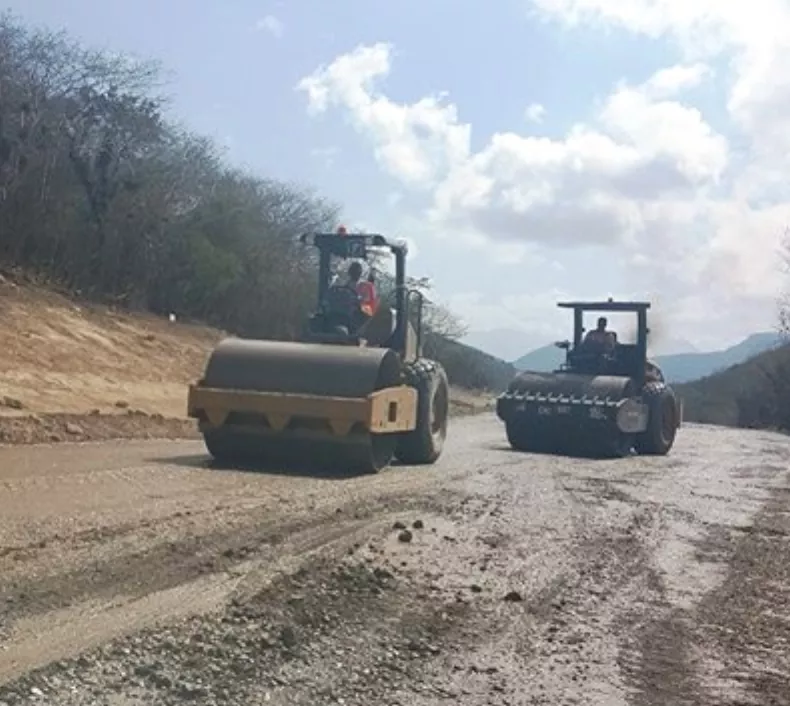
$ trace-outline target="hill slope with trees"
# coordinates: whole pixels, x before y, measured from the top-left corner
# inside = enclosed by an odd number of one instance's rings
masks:
[[[307,231],[335,229],[342,209],[303,186],[256,175],[229,165],[215,143],[167,119],[161,69],[155,64],[88,49],[65,34],[28,28],[7,13],[0,20],[0,268],[7,273],[21,271],[51,283],[77,297],[125,309],[209,324],[243,337],[292,339],[299,333],[315,296],[316,260],[312,250],[299,245],[298,236]],[[464,330],[456,316],[431,302],[429,280],[414,280],[426,294],[429,350],[446,364],[452,384],[483,389],[501,389],[512,369],[506,364],[472,348],[454,342]]]
[[[675,386],[677,391],[684,401],[684,419],[692,421],[750,428],[761,428],[790,431],[790,343],[771,349],[718,373],[693,382]]]

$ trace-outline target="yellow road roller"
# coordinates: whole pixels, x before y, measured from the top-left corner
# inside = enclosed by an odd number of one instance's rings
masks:
[[[202,378],[188,390],[188,415],[197,419],[209,453],[221,463],[328,464],[339,470],[377,472],[396,460],[409,465],[432,464],[440,457],[447,434],[449,411],[449,387],[445,369],[436,361],[422,357],[422,294],[406,284],[407,245],[376,234],[349,234],[341,227],[337,232],[302,235],[301,242],[318,250],[318,303],[299,341],[290,342],[229,338],[220,342],[210,355]],[[367,307],[355,278],[337,282],[336,266],[346,261],[356,262],[357,273],[378,253],[389,252],[395,259],[394,292],[373,311]]]

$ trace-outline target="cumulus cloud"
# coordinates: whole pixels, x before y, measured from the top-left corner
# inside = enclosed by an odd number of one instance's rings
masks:
[[[662,68],[640,82],[617,81],[589,118],[572,125],[563,137],[554,139],[512,132],[495,133],[475,152],[471,146],[471,125],[462,120],[459,108],[441,93],[406,104],[389,99],[382,88],[396,58],[393,46],[383,43],[361,46],[321,67],[298,83],[313,116],[338,109],[367,142],[383,169],[404,185],[425,195],[431,203],[427,214],[437,229],[466,233],[469,239],[495,243],[511,262],[528,255],[532,247],[559,249],[586,246],[609,247],[634,282],[651,291],[671,290],[701,316],[713,315],[700,310],[699,294],[717,298],[717,316],[724,301],[746,317],[747,303],[774,296],[779,280],[775,247],[790,217],[790,190],[786,176],[790,161],[790,133],[782,122],[790,110],[790,5],[780,0],[532,0],[539,13],[567,26],[614,26],[653,38],[667,37],[680,48],[683,62]],[[694,89],[715,77],[726,87],[727,134],[713,127],[693,103]],[[526,118],[539,122],[544,112],[537,103],[526,110]]]
[[[442,95],[425,97],[413,104],[399,104],[375,93],[374,82],[389,73],[393,46],[385,43],[378,43],[370,46],[361,46],[350,53],[339,57],[328,66],[322,67],[299,82],[297,88],[307,94],[312,114],[325,112],[329,107],[338,107],[346,110],[353,125],[368,137],[378,159],[387,170],[409,185],[423,188],[433,186],[451,169],[464,163],[469,158],[470,126],[459,123],[456,106],[444,103]]]
[[[650,96],[657,98],[674,96],[683,91],[697,86],[706,78],[712,74],[711,68],[701,62],[687,65],[675,65],[658,71],[645,83],[645,90]]]
[[[630,241],[643,226],[644,209],[641,203],[685,193],[690,199],[699,189],[716,184],[727,164],[727,142],[706,124],[698,110],[673,102],[652,99],[652,86],[621,86],[606,100],[595,125],[576,124],[562,141],[511,133],[495,133],[483,149],[473,154],[470,147],[471,126],[460,121],[458,108],[443,96],[426,97],[412,104],[398,104],[377,91],[377,81],[390,73],[393,47],[382,43],[355,49],[301,81],[298,88],[306,93],[313,113],[321,113],[333,106],[345,109],[353,125],[369,139],[379,161],[388,172],[405,183],[432,192],[431,220],[444,226],[475,231],[498,238],[573,247],[581,242],[607,244]]]
[[[783,126],[784,116],[790,108],[790,5],[784,0],[693,0],[532,0],[532,4],[543,14],[568,26],[597,24],[615,26],[653,38],[668,37],[675,41],[689,58],[724,57],[730,62],[732,77],[728,100],[728,110],[735,123],[748,134],[756,147],[785,161],[789,160],[790,134]],[[779,155],[775,149],[781,145],[785,149]]]

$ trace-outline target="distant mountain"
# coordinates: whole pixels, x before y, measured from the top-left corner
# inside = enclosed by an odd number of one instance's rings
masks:
[[[790,342],[761,352],[744,361],[701,379],[676,385],[675,390],[683,401],[683,421],[790,431]]]
[[[460,342],[486,352],[501,359],[509,361],[515,359],[525,351],[539,346],[545,339],[538,335],[520,330],[500,328],[481,331],[471,331],[462,338]]]
[[[565,359],[565,351],[551,344],[534,350],[520,357],[513,362],[513,366],[518,370],[527,370],[539,372],[549,372],[556,369]]]
[[[686,353],[656,357],[656,362],[662,369],[666,378],[672,382],[681,383],[699,379],[713,374],[743,362],[754,356],[776,347],[784,341],[777,333],[767,332],[753,334],[741,342],[724,350],[710,352]]]
[[[754,334],[737,344],[721,351],[681,353],[651,357],[662,369],[667,380],[674,383],[680,383],[696,380],[745,361],[753,356],[778,346],[783,340],[778,333],[767,332]],[[532,370],[540,372],[546,372],[556,369],[565,359],[564,351],[550,344],[532,351],[514,361],[513,366],[519,370]]]
[[[427,332],[424,342],[424,350],[426,357],[440,361],[444,368],[451,384],[470,389],[497,392],[505,389],[517,373],[516,369],[509,363],[474,347]]]

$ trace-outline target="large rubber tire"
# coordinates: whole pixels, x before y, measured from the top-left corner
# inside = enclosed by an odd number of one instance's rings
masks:
[[[418,394],[416,426],[414,430],[401,435],[396,452],[396,457],[400,462],[410,465],[420,465],[433,464],[441,455],[446,437],[449,417],[449,384],[445,369],[437,362],[426,359],[420,359],[404,366],[405,383],[416,389]]]
[[[635,447],[638,453],[644,455],[667,455],[674,444],[678,423],[678,409],[675,395],[672,389],[660,382],[648,382],[643,390],[643,397],[649,406],[649,418],[647,430],[637,437]]]

